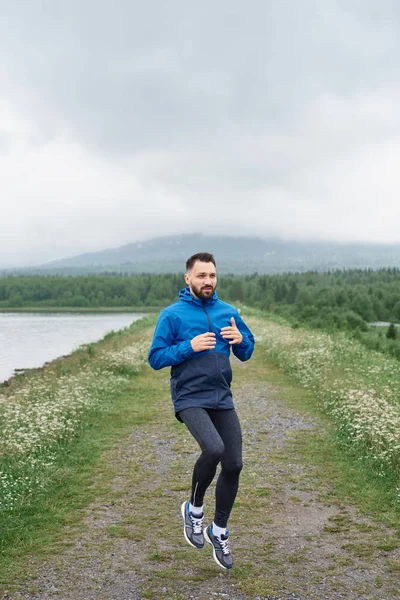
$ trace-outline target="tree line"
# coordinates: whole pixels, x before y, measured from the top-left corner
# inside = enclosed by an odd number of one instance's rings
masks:
[[[218,279],[218,294],[227,302],[239,303],[297,318],[302,321],[306,321],[314,327],[356,328],[373,321],[400,321],[400,269],[334,271],[325,273],[312,272],[275,275],[224,275]],[[34,306],[99,308],[104,307],[163,307],[176,300],[179,290],[185,286],[182,275],[173,274],[105,275],[68,276],[12,276],[0,278],[0,306],[5,308]]]
[[[345,271],[290,273],[274,275],[258,274],[221,276],[218,281],[218,293],[223,300],[235,304],[243,304],[286,317],[294,324],[306,324],[314,328],[349,330],[360,337],[370,331],[369,322],[383,321],[400,323],[400,271],[397,267],[377,270],[354,269]],[[142,309],[151,307],[160,308],[176,301],[179,290],[185,285],[181,274],[142,274],[138,275],[116,274],[78,276],[11,276],[0,278],[0,308],[48,307],[73,308],[112,308],[121,307]],[[382,345],[382,331],[369,335],[373,342],[373,347]],[[397,337],[392,331],[392,340]]]

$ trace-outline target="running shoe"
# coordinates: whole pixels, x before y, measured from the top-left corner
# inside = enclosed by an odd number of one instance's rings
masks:
[[[229,531],[226,532],[226,535],[214,536],[212,530],[212,523],[204,531],[204,536],[206,541],[212,545],[213,549],[213,557],[215,561],[221,568],[226,569],[231,569],[233,566],[233,560],[228,541]]]
[[[189,510],[189,504],[191,504],[187,501],[181,505],[181,512],[184,524],[184,536],[187,542],[192,546],[196,548],[204,548],[204,538],[202,529],[204,517],[204,514],[198,517],[193,515]]]

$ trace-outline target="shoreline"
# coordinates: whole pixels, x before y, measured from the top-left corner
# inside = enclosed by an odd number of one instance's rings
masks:
[[[76,352],[83,348],[96,345],[103,341],[110,333],[105,333],[102,337],[94,341],[90,341],[84,342],[70,352],[65,354],[61,354],[45,361],[39,365],[32,367],[14,367],[11,375],[5,378],[0,377],[0,390],[11,386],[16,378],[38,372],[42,371],[50,365],[59,360],[69,358]],[[132,323],[145,319],[151,313],[147,312],[130,310],[111,310],[107,309],[97,310],[61,310],[54,308],[54,310],[38,310],[34,308],[30,310],[7,311],[0,310],[1,314],[19,312],[20,313],[26,312],[32,314],[36,312],[45,313],[50,313],[54,314],[59,312],[65,314],[71,313],[72,314],[103,314],[132,313],[141,316]],[[124,329],[123,326],[120,330],[116,330],[115,333],[118,334]]]
[[[115,313],[119,312],[130,313],[141,313],[145,314],[158,312],[164,307],[130,307],[74,307],[36,306],[31,306],[27,307],[0,307],[0,313],[34,313],[32,312],[55,313],[59,312],[62,313],[66,312],[73,313]]]

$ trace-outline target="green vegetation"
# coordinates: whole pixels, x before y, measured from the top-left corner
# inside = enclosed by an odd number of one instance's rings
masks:
[[[0,279],[0,308],[49,307],[67,307],[88,309],[132,307],[138,308],[155,306],[159,307],[176,299],[177,292],[182,286],[182,277],[178,275],[140,275],[131,277],[107,275],[99,275],[69,277],[55,276],[12,276]]]
[[[83,347],[68,357],[56,360],[45,368],[16,376],[9,385],[0,385],[0,518],[2,525],[0,529],[0,556],[3,567],[7,569],[20,554],[24,555],[32,547],[38,548],[38,531],[47,537],[67,521],[69,512],[94,498],[94,490],[89,489],[93,466],[105,451],[124,431],[151,418],[153,404],[151,400],[152,387],[138,380],[138,375],[145,360],[149,334],[149,319],[141,319],[125,330],[110,333],[101,342]]]
[[[395,340],[397,337],[397,330],[394,324],[395,323],[391,323],[387,331],[386,335],[387,339],[390,339]]]
[[[400,359],[400,340],[394,323],[400,323],[400,269],[334,271],[325,273],[291,273],[280,275],[261,275],[255,274],[243,276],[225,275],[219,278],[218,290],[222,299],[235,304],[242,304],[281,315],[291,322],[293,326],[304,325],[319,329],[346,331],[371,349],[386,353]],[[184,285],[182,275],[157,275],[143,274],[130,276],[123,275],[57,276],[11,276],[0,279],[0,310],[22,309],[68,308],[90,310],[112,309],[151,310],[165,306],[175,301],[179,291]],[[389,328],[371,327],[370,322],[384,322],[393,323]]]
[[[301,274],[290,273],[283,275],[254,275],[242,276],[226,275],[219,278],[219,293],[226,301],[237,302],[263,310],[275,312],[315,327],[338,329],[344,328],[366,330],[368,322],[379,321],[400,322],[400,269],[383,269],[378,271],[366,270],[338,271],[327,273],[312,272]],[[76,307],[80,308],[165,306],[176,300],[178,291],[184,286],[183,277],[179,275],[154,275],[144,274],[131,276],[96,275],[67,277],[57,276],[11,276],[0,279],[0,308],[33,307]]]
[[[283,321],[264,316],[263,327],[257,319],[258,339],[266,349],[267,355],[304,388],[310,391],[323,411],[333,417],[337,427],[337,434],[341,441],[357,459],[367,462],[378,476],[390,480],[395,502],[400,506],[400,448],[399,444],[400,418],[400,372],[397,361],[367,349],[354,340],[336,334],[291,328]],[[249,318],[250,327],[253,321]]]
[[[255,357],[244,365],[234,363],[235,396],[244,428],[246,464],[232,521],[232,540],[237,566],[227,577],[221,575],[206,547],[200,554],[183,545],[179,507],[191,479],[188,465],[196,454],[196,444],[173,416],[166,371],[154,372],[144,363],[156,317],[144,319],[120,333],[112,334],[41,370],[18,376],[11,386],[0,387],[0,405],[8,419],[0,418],[1,466],[18,475],[15,491],[6,485],[1,488],[0,594],[20,590],[38,593],[43,580],[35,581],[37,565],[47,556],[46,578],[56,577],[60,598],[68,582],[64,573],[70,573],[70,585],[98,585],[125,577],[130,584],[139,581],[141,597],[186,599],[199,588],[198,598],[210,598],[210,591],[228,595],[236,590],[252,597],[278,594],[283,588],[317,598],[321,581],[340,594],[349,578],[349,569],[360,569],[350,578],[351,594],[357,579],[360,593],[370,598],[373,587],[363,576],[372,566],[387,597],[394,597],[399,570],[398,553],[400,531],[398,485],[397,438],[389,435],[397,430],[399,372],[394,360],[373,352],[342,335],[294,329],[280,318],[266,316],[253,309],[244,313],[257,338]],[[353,412],[352,389],[361,390],[364,396],[358,412]],[[163,525],[163,536],[149,532],[149,517]],[[107,591],[94,587],[88,593],[102,597]],[[30,489],[18,484],[28,476]],[[154,506],[154,497],[162,498],[162,507]],[[90,511],[81,510],[90,503]]]

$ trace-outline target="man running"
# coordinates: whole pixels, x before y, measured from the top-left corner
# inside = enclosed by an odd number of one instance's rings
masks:
[[[243,361],[250,359],[254,349],[254,337],[235,308],[219,299],[215,290],[217,284],[216,265],[213,255],[208,253],[198,253],[189,258],[186,264],[185,281],[188,287],[180,291],[179,300],[162,311],[158,320],[149,354],[149,361],[152,368],[157,370],[171,365],[170,388],[176,416],[179,421],[183,422],[199,444],[202,452],[194,467],[190,500],[183,503],[181,507],[186,541],[195,548],[203,548],[205,540],[212,545],[214,561],[224,569],[232,568],[233,562],[228,540],[227,524],[237,493],[242,462],[242,440],[240,424],[234,406],[230,387],[232,374],[229,358],[231,349],[236,357]],[[216,487],[214,521],[203,531],[203,501],[205,493],[214,478],[218,463],[222,464]]]

